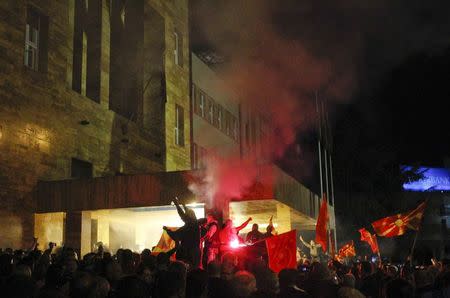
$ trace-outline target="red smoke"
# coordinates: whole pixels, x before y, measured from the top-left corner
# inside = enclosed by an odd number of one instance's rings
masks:
[[[267,164],[283,158],[287,149],[296,142],[298,135],[315,129],[317,119],[316,108],[316,93],[329,101],[343,98],[350,93],[353,85],[353,73],[351,67],[343,68],[332,60],[315,55],[300,41],[289,40],[280,36],[270,24],[267,12],[259,5],[260,1],[252,2],[244,3],[254,3],[255,9],[248,8],[240,15],[234,16],[225,8],[227,17],[219,18],[210,19],[205,26],[214,26],[223,32],[221,36],[230,36],[230,31],[237,30],[228,41],[211,35],[213,42],[219,40],[218,48],[224,48],[233,54],[232,58],[220,72],[219,76],[223,79],[223,91],[229,94],[236,94],[243,111],[262,116],[267,129],[258,141],[260,147],[245,156],[236,155],[221,157],[211,157],[207,159],[205,172],[197,179],[198,183],[191,183],[190,188],[194,193],[212,201],[233,198],[241,198],[245,191],[259,181],[266,183],[273,183],[273,177],[263,177],[257,164],[262,158]],[[241,126],[241,134],[246,132]],[[256,157],[262,152],[263,157]]]

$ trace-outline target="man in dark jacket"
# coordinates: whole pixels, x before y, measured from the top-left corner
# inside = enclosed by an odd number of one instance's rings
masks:
[[[185,224],[180,228],[174,231],[172,231],[165,226],[163,228],[174,241],[179,242],[179,245],[176,252],[176,256],[177,260],[181,260],[187,263],[194,268],[199,267],[200,263],[201,254],[200,247],[200,228],[195,214],[193,210],[186,207],[185,205],[181,206],[177,198],[173,202],[177,209],[179,215]]]

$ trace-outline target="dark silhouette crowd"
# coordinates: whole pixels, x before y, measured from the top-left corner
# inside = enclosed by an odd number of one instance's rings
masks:
[[[242,298],[247,297],[258,298],[323,297],[356,298],[361,297],[384,298],[439,298],[450,297],[450,263],[447,258],[439,262],[435,260],[428,266],[412,266],[410,261],[404,265],[378,264],[366,261],[342,263],[332,259],[322,264],[312,253],[310,259],[300,257],[296,268],[286,268],[277,273],[269,270],[267,254],[261,253],[264,249],[264,239],[276,234],[271,218],[265,234],[258,231],[258,224],[253,224],[252,229],[245,238],[238,234],[252,219],[250,218],[236,228],[229,219],[220,228],[216,219],[210,215],[203,219],[197,219],[194,212],[176,200],[174,202],[184,225],[176,230],[163,227],[176,245],[169,251],[156,253],[146,248],[140,253],[127,249],[118,249],[113,255],[100,244],[95,251],[79,257],[75,249],[66,246],[57,247],[51,242],[45,250],[40,250],[36,238],[30,250],[0,250],[0,297],[16,298],[145,298],[195,298]],[[230,245],[236,240],[241,246]]]
[[[450,273],[449,260],[436,261],[430,266],[397,266],[386,264],[376,264],[366,261],[350,263],[346,265],[333,260],[327,263],[311,262],[307,259],[299,262],[297,269],[285,269],[277,274],[271,271],[263,259],[246,260],[245,262],[232,252],[225,253],[220,260],[212,260],[202,269],[171,258],[171,252],[154,255],[148,248],[139,253],[126,249],[120,249],[114,254],[104,251],[101,246],[96,252],[89,253],[80,258],[74,250],[68,247],[55,248],[51,244],[44,252],[35,247],[29,250],[2,250],[0,254],[0,297],[46,297],[50,298],[63,297],[84,298],[129,297],[133,298],[144,297],[300,297],[385,297],[389,298],[416,297],[450,297]]]

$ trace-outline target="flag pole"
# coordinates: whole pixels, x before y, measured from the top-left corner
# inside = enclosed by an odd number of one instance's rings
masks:
[[[420,220],[420,223],[415,235],[414,238],[410,254],[410,264],[412,267],[413,261],[414,252],[418,236],[421,230],[423,221],[425,216],[425,209],[422,216]],[[425,201],[425,206],[427,206],[428,201],[429,197],[430,196],[428,196]]]

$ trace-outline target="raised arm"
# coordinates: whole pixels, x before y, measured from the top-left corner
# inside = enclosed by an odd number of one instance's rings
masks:
[[[238,227],[236,227],[236,230],[238,234],[239,232],[239,231],[245,228],[252,219],[250,216],[247,221],[246,221]]]
[[[304,245],[309,248],[311,248],[311,245],[304,241],[304,238],[303,240],[302,236],[299,237],[300,240],[303,244]]]
[[[181,219],[186,223],[187,221],[186,210],[181,207],[179,201],[177,197],[173,200],[173,201],[176,207],[178,213]],[[185,208],[187,208],[184,205],[182,206]]]

